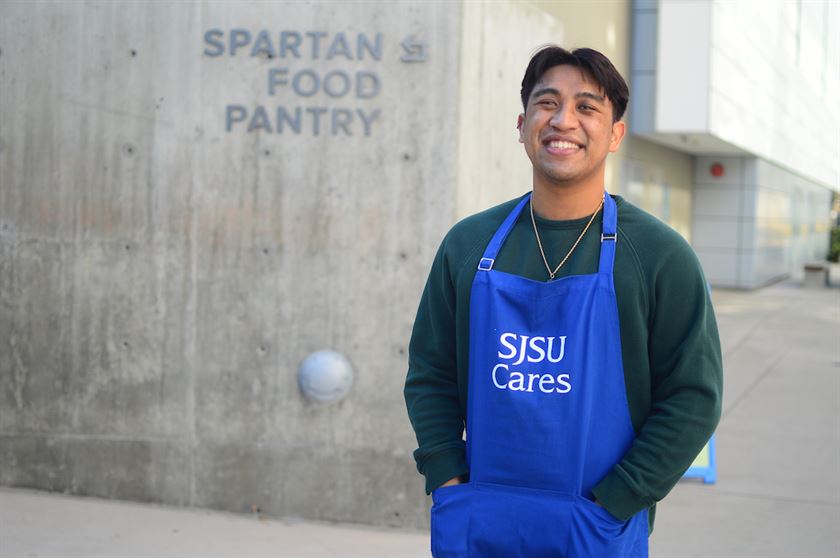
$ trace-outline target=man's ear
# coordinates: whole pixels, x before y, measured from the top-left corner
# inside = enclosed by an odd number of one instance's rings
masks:
[[[626,126],[624,121],[619,121],[612,124],[612,132],[609,150],[611,152],[617,151],[625,134],[626,130]]]
[[[520,113],[517,119],[517,126],[516,126],[519,132],[519,140],[517,140],[521,143],[524,143],[523,131],[524,113]]]

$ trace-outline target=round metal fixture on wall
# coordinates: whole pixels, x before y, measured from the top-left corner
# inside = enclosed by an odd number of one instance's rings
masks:
[[[353,381],[353,369],[348,359],[339,352],[331,350],[317,350],[302,360],[298,370],[298,380],[302,391],[307,398],[322,402],[336,402],[345,397],[349,391]]]

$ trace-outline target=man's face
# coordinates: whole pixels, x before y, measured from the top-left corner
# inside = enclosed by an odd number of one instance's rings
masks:
[[[524,114],[519,116],[518,125],[520,140],[524,145],[533,167],[535,186],[588,186],[603,188],[605,161],[608,153],[618,150],[625,128],[623,122],[613,123],[613,106],[599,86],[581,69],[566,64],[548,69],[535,85]]]

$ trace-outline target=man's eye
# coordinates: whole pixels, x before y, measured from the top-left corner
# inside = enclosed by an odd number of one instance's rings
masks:
[[[555,105],[554,101],[545,99],[547,100],[541,100],[537,102],[538,105],[545,106],[553,106]]]
[[[594,107],[585,104],[581,104],[578,108],[585,111],[589,111],[594,110]]]

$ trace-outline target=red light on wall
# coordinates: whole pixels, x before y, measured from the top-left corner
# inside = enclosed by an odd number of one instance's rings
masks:
[[[725,170],[724,166],[720,163],[715,163],[710,166],[709,171],[711,175],[717,178],[721,177],[725,174]]]

